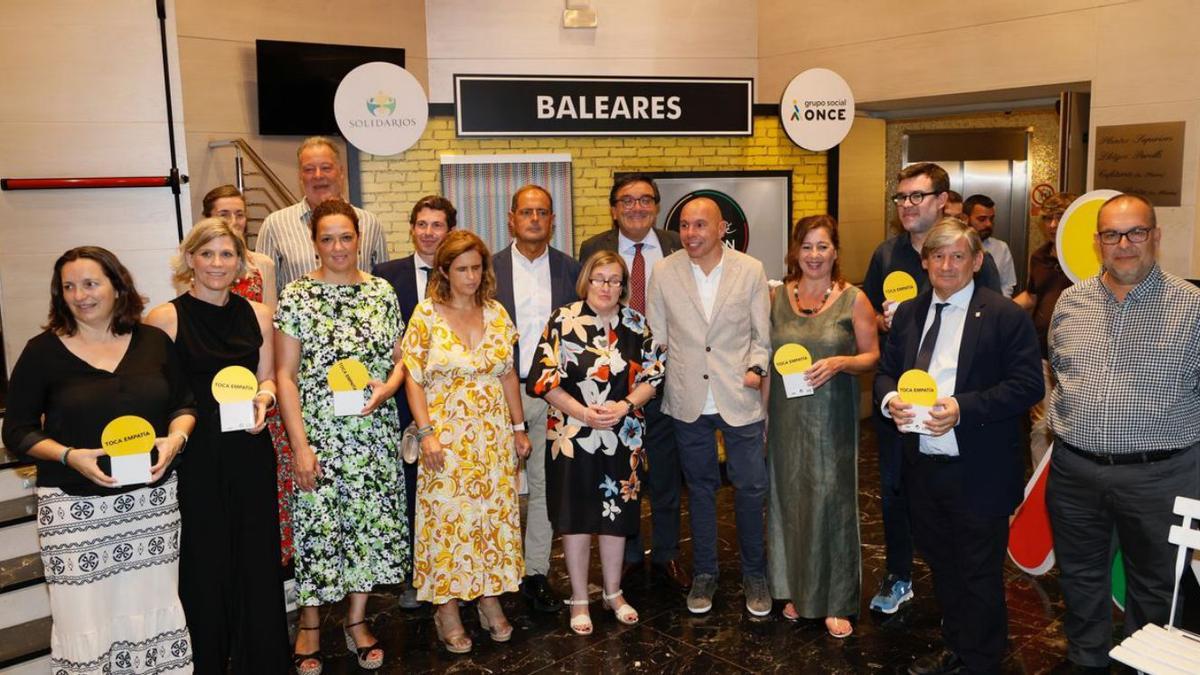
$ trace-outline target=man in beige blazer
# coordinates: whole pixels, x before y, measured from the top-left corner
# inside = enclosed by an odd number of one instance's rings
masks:
[[[693,584],[687,600],[689,612],[700,614],[710,611],[717,582],[716,494],[721,482],[714,431],[721,430],[725,441],[727,473],[735,489],[735,510],[747,610],[757,616],[766,616],[772,607],[765,575],[764,511],[768,482],[764,454],[764,409],[760,395],[770,356],[768,286],[761,262],[723,245],[726,223],[717,204],[705,196],[686,202],[680,214],[680,236],[684,248],[655,263],[646,304],[648,319],[656,340],[667,346],[667,374],[661,410],[674,419],[676,438],[688,493],[693,545]]]

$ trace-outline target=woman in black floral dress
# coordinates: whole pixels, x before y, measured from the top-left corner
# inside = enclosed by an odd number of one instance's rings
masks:
[[[622,303],[627,300],[627,270],[623,259],[613,251],[599,251],[585,262],[576,288],[582,300],[553,311],[526,382],[529,395],[544,397],[551,406],[547,435],[547,498],[550,521],[562,538],[572,590],[570,628],[581,636],[592,633],[587,590],[591,535],[599,535],[605,607],[612,609],[623,624],[637,623],[637,613],[623,598],[620,579],[626,537],[635,533],[640,523],[640,488],[645,459],[642,406],[652,398],[665,373],[663,350],[654,343],[643,315]]]

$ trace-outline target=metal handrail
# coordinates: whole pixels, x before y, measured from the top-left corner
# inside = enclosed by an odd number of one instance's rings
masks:
[[[252,203],[247,200],[247,208],[253,205],[266,207],[270,211],[275,211],[295,203],[299,200],[271,169],[256,151],[242,138],[209,141],[208,146],[211,150],[222,147],[233,147],[235,151],[235,185],[245,195],[250,192],[262,193],[270,203]],[[259,176],[265,181],[266,187],[257,186],[247,187],[245,183],[245,176]],[[255,170],[249,172],[245,169],[243,155],[248,158]],[[261,222],[261,218],[254,218],[250,220]]]

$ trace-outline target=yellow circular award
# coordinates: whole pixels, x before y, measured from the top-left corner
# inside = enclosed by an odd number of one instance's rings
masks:
[[[362,390],[370,379],[367,368],[358,360],[351,358],[336,361],[331,367],[328,373],[327,378],[330,389],[335,392],[345,392]]]
[[[912,369],[902,374],[898,382],[897,391],[901,400],[906,403],[929,407],[933,406],[937,398],[937,385],[933,377],[927,371]]]
[[[117,418],[108,423],[102,431],[101,440],[102,447],[109,456],[123,456],[149,453],[154,446],[155,436],[155,431],[150,422],[138,416],[126,415]]]
[[[811,355],[805,347],[795,343],[789,343],[780,346],[774,353],[773,362],[777,371],[782,375],[787,375],[803,373],[811,367],[812,363]]]
[[[915,298],[918,293],[916,280],[909,274],[903,271],[896,270],[886,276],[883,286],[883,292],[886,300],[899,303]]]
[[[1056,249],[1059,261],[1064,273],[1074,284],[1099,273],[1101,265],[1095,240],[1099,209],[1106,200],[1123,193],[1108,188],[1089,192],[1081,196],[1071,203],[1061,217],[1056,236]]]
[[[258,391],[258,384],[257,377],[248,369],[242,366],[235,365],[223,368],[213,378],[211,388],[214,399],[219,403],[231,403],[252,400]]]

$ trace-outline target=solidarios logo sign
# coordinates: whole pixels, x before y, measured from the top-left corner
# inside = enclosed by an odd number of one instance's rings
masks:
[[[398,65],[382,62],[372,62],[355,68],[343,78],[334,98],[334,110],[339,129],[348,142],[361,151],[374,155],[389,156],[405,151],[420,139],[428,120],[428,101],[421,86],[412,75]]]

